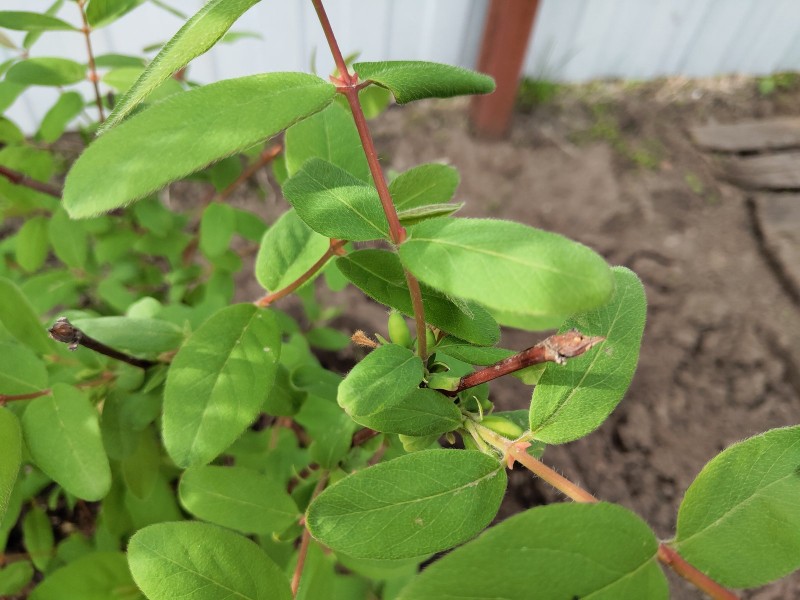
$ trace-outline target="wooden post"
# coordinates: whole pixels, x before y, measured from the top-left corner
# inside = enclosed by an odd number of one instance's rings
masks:
[[[520,74],[538,6],[538,0],[492,0],[486,19],[477,70],[495,78],[497,87],[493,94],[473,97],[470,110],[470,119],[477,134],[489,137],[502,137],[508,132],[519,82]]]

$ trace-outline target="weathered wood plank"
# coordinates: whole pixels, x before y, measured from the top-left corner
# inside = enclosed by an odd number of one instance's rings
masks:
[[[778,154],[728,158],[721,162],[722,176],[739,186],[751,189],[776,190],[785,190],[800,189],[800,151],[796,152],[786,152]]]
[[[704,149],[723,152],[741,152],[784,149],[791,148],[800,148],[800,118],[778,118],[774,119],[749,121],[724,125],[718,124],[694,127],[689,130],[695,144]]]
[[[755,210],[756,225],[760,234],[763,249],[776,272],[787,290],[796,300],[800,300],[800,194],[760,194],[753,199]]]

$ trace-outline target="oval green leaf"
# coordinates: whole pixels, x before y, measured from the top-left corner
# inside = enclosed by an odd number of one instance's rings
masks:
[[[26,514],[22,522],[22,530],[24,546],[30,558],[37,570],[44,572],[53,557],[55,540],[53,530],[47,513],[41,508],[34,505]]]
[[[589,248],[561,236],[513,222],[483,219],[435,219],[409,228],[410,237],[399,248],[400,257],[404,265],[423,282],[448,294],[476,301],[493,310],[521,315],[539,327],[555,327],[563,321],[562,316],[590,310],[606,302],[613,291],[613,276],[606,262]]]
[[[183,332],[178,326],[170,322],[158,319],[151,319],[131,317],[113,316],[87,319],[76,319],[72,324],[91,337],[118,350],[139,356],[153,357],[165,352],[175,350],[183,340]]]
[[[29,301],[18,287],[10,280],[0,277],[0,321],[11,334],[21,342],[40,354],[45,354],[54,350],[54,343],[49,338],[45,328],[40,322]]]
[[[299,520],[300,511],[281,483],[272,478],[247,468],[240,467],[200,466],[187,469],[181,478],[178,493],[181,504],[190,513],[201,519],[248,534],[269,534],[282,531]]]
[[[56,86],[70,85],[83,81],[86,75],[86,66],[68,59],[48,57],[37,57],[20,61],[11,66],[6,73],[5,80],[12,83],[27,85]]]
[[[385,250],[373,249],[362,249],[336,259],[336,266],[350,281],[370,297],[409,316],[413,316],[413,308],[403,268],[396,254]],[[499,327],[490,314],[480,306],[471,302],[457,302],[454,298],[422,284],[421,288],[426,321],[440,329],[475,344],[490,346],[498,341],[500,334]]]
[[[401,174],[392,181],[389,186],[390,194],[398,212],[433,204],[443,204],[448,202],[452,199],[460,180],[459,172],[449,165],[433,163],[416,166]]]
[[[101,132],[109,129],[121,121],[159,85],[188,64],[192,60],[208,51],[228,30],[238,18],[260,0],[211,0],[186,22],[176,34],[164,45],[156,56],[149,64],[140,78],[118,102],[102,127]]]
[[[555,504],[526,511],[502,522],[428,567],[400,593],[398,600],[437,600],[451,596],[452,590],[467,590],[470,600],[526,600],[537,597],[559,599],[585,598],[595,600],[666,600],[669,596],[667,581],[657,562],[658,542],[649,527],[637,516],[618,505],[598,503],[594,504]]]
[[[87,233],[83,224],[70,220],[65,210],[59,207],[53,214],[49,222],[49,232],[50,244],[57,257],[67,266],[79,269],[84,268],[88,255],[89,246]]]
[[[20,561],[11,563],[0,569],[0,597],[9,597],[20,594],[28,584],[32,581],[34,574],[34,570],[32,564],[25,559]]]
[[[76,92],[67,92],[61,94],[58,99],[43,118],[39,129],[36,135],[36,139],[48,143],[55,142],[63,133],[72,120],[76,118],[84,107],[84,101],[81,95]]]
[[[740,588],[759,586],[782,577],[800,567],[800,434],[800,426],[772,430],[729,447],[708,463],[688,489],[679,510],[674,547],[687,561],[724,585]]]
[[[252,305],[238,304],[218,311],[198,328],[177,353],[168,372],[164,394],[163,439],[169,454],[180,467],[208,463],[228,447],[255,419],[274,383],[280,351],[280,332],[273,315]]]
[[[97,29],[112,22],[143,3],[144,0],[91,0],[86,11],[86,19],[93,29]]]
[[[432,390],[418,388],[423,376],[423,361],[407,348],[392,344],[378,347],[358,363],[339,386],[337,400],[339,404],[352,419],[360,424],[383,432],[417,436],[430,435],[454,430],[461,425],[461,414],[452,399]]]
[[[46,260],[49,248],[48,229],[47,219],[41,215],[27,220],[19,230],[15,239],[15,257],[17,262],[26,272],[31,273],[40,269]]]
[[[574,328],[588,336],[603,336],[605,340],[583,355],[569,360],[564,365],[548,364],[533,393],[530,411],[530,427],[535,438],[551,444],[563,443],[579,439],[598,427],[614,409],[627,391],[636,369],[646,316],[646,299],[643,284],[633,272],[623,267],[614,267],[613,271],[615,279],[615,294],[610,302],[592,311],[571,318],[560,329],[561,334]]]
[[[139,531],[131,538],[128,548],[128,560],[133,579],[149,600],[171,600],[186,596],[190,590],[192,600],[218,600],[222,598],[235,598],[243,600],[291,600],[292,596],[287,578],[278,566],[253,542],[240,535],[213,525],[196,522],[179,522],[152,525]]]
[[[394,459],[348,476],[321,493],[309,506],[306,522],[312,536],[335,551],[357,558],[398,559],[422,556],[448,549],[473,537],[491,522],[496,514],[505,491],[506,477],[504,467],[494,458],[476,451],[434,449],[418,452]]]
[[[0,406],[0,454],[3,458],[0,462],[0,522],[3,521],[16,480],[21,463],[22,447],[22,435],[19,423],[16,416],[6,408]]]
[[[76,161],[66,179],[64,191],[64,206],[73,218],[89,217],[122,206],[147,195],[168,183],[198,170],[211,163],[261,142],[303,118],[320,110],[331,101],[335,91],[334,86],[313,75],[298,73],[271,73],[222,81],[169,97],[145,110],[95,141]]]
[[[21,11],[0,11],[0,28],[22,31],[43,31],[50,30],[73,31],[78,31],[75,27],[60,19],[44,14]]]
[[[36,464],[42,471],[72,494],[87,501],[97,501],[105,496],[111,485],[111,472],[102,441],[97,412],[85,395],[74,387],[61,383],[52,385],[52,395],[38,398],[30,402],[22,418],[22,425],[25,441]]]
[[[386,238],[388,234],[388,226],[376,189],[337,166],[317,158],[312,158],[304,163],[302,169],[289,179],[283,186],[284,195],[303,221],[315,231],[327,237],[355,241],[367,241]]]
[[[47,387],[48,377],[45,365],[30,349],[15,343],[0,342],[0,354],[3,358],[0,362],[0,394],[26,394],[41,391]]]
[[[349,111],[337,103],[333,103],[324,110],[288,129],[285,138],[285,158],[288,175],[293,175],[300,170],[304,163],[311,158],[319,158],[337,166],[364,182],[370,182],[370,171],[353,118]]]
[[[118,552],[93,552],[77,559],[50,574],[31,592],[30,600],[70,600],[74,599],[89,600],[105,600],[114,599],[139,600],[141,596],[136,589],[127,565],[125,555]]]
[[[266,290],[275,291],[282,289],[294,281],[320,259],[329,248],[329,240],[311,229],[297,214],[295,210],[291,209],[282,215],[264,234],[256,260],[255,272],[257,280]]]
[[[487,94],[495,90],[494,80],[489,76],[459,67],[438,63],[422,61],[386,61],[355,63],[353,68],[361,80],[370,80],[390,90],[399,104],[403,104],[412,101],[427,98],[447,98],[460,95]]]
[[[236,215],[233,208],[228,205],[217,202],[213,202],[205,208],[200,222],[199,247],[206,256],[212,258],[220,256],[228,249],[236,227]]]

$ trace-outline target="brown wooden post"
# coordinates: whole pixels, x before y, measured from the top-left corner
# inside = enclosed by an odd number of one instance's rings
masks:
[[[520,74],[538,6],[538,0],[492,0],[486,19],[477,70],[495,78],[497,88],[493,94],[473,97],[470,112],[470,119],[477,134],[489,137],[502,137],[508,132],[519,82]]]

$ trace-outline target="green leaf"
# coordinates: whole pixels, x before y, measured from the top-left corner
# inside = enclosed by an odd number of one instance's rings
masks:
[[[443,450],[439,449],[416,452],[377,465],[344,478],[321,493],[309,506],[306,522],[310,532],[319,541],[333,550],[357,558],[398,559],[422,556],[448,549],[473,537],[491,522],[497,511],[505,491],[506,481],[505,471],[496,459],[475,451]]]
[[[29,556],[37,570],[44,572],[53,557],[54,551],[54,535],[50,521],[46,512],[34,504],[26,514],[22,524],[23,541]]]
[[[30,562],[26,560],[10,563],[6,566],[0,569],[0,596],[7,597],[13,596],[19,594],[32,581],[34,574],[34,570]]]
[[[121,460],[133,454],[137,449],[139,442],[138,433],[145,429],[161,412],[161,402],[160,395],[140,393],[134,394],[115,389],[110,392],[104,401],[101,425],[102,434],[104,445],[109,456],[116,460]]]
[[[4,111],[13,104],[25,88],[25,86],[20,84],[12,83],[8,81],[0,81],[0,111],[6,112]]]
[[[31,348],[39,354],[45,354],[54,351],[54,343],[49,338],[45,328],[40,322],[30,303],[18,287],[8,279],[0,277],[0,321],[11,334],[21,342]]]
[[[111,53],[95,56],[95,65],[99,68],[116,68],[133,67],[144,68],[146,65],[146,60],[142,57]]]
[[[408,227],[429,219],[448,216],[460,210],[464,205],[464,203],[450,203],[446,204],[433,204],[404,210],[398,213],[398,218],[402,226]]]
[[[48,377],[45,365],[31,350],[16,343],[0,342],[0,355],[3,359],[0,363],[0,394],[26,394],[40,391],[46,388],[48,383]]]
[[[468,598],[472,600],[527,600],[534,597],[559,599],[588,598],[599,600],[666,600],[669,596],[667,581],[657,562],[658,542],[649,527],[638,517],[620,506],[606,503],[584,504],[552,504],[533,509],[511,517],[429,566],[402,591],[397,600],[439,600],[443,598]]]
[[[339,167],[364,182],[370,181],[370,171],[353,118],[348,110],[337,103],[333,103],[324,110],[309,118],[294,125],[287,130],[285,138],[285,155],[288,174],[293,175],[298,172],[306,161],[312,158],[319,158]]]
[[[355,422],[334,403],[327,399],[309,392],[294,420],[302,426],[311,436],[313,440],[309,447],[309,458],[324,468],[335,469],[351,449],[352,437],[358,427]]]
[[[206,207],[200,222],[199,247],[206,256],[212,258],[222,255],[228,248],[236,227],[236,215],[230,206],[224,204],[213,202]]]
[[[8,508],[11,496],[21,463],[22,447],[22,436],[20,426],[16,416],[6,408],[0,406],[0,454],[3,458],[0,462],[0,522],[2,522]]]
[[[75,27],[60,19],[44,14],[20,11],[0,11],[0,27],[13,30],[24,31],[43,31],[50,30],[73,31],[78,31]]]
[[[492,311],[508,312],[523,316],[540,328],[555,327],[563,321],[563,316],[590,310],[606,302],[613,291],[613,275],[604,260],[589,248],[558,235],[511,222],[485,219],[435,219],[409,228],[410,236],[399,248],[402,263],[423,282],[448,294],[477,301]]]
[[[396,254],[385,250],[373,249],[362,249],[336,259],[336,266],[351,282],[372,298],[409,316],[413,315],[413,309],[407,284],[401,263]],[[480,306],[472,302],[459,301],[423,284],[421,288],[426,321],[445,331],[476,344],[491,345],[497,342],[500,334],[498,326],[492,317]]]
[[[800,567],[800,463],[800,426],[772,430],[729,447],[709,462],[688,489],[679,510],[674,547],[687,561],[722,584],[738,588],[756,587],[777,579]]]
[[[418,436],[431,435],[454,430],[461,425],[461,414],[452,399],[432,390],[419,388],[423,375],[423,361],[410,350],[401,346],[390,344],[375,349],[354,367],[339,387],[337,401],[352,419],[362,425],[384,432]]]
[[[49,223],[49,238],[55,254],[65,265],[72,268],[81,269],[85,267],[89,249],[87,233],[82,223],[71,220],[64,209],[60,208],[53,213]]]
[[[290,178],[283,186],[284,195],[300,216],[312,229],[328,237],[353,241],[368,241],[388,237],[388,225],[376,190],[337,166],[317,158],[312,158],[304,163],[302,169]]]
[[[314,76],[300,73],[270,73],[222,81],[168,97],[96,140],[76,161],[67,177],[64,190],[64,206],[73,218],[88,217],[122,206],[147,195],[168,183],[201,169],[211,163],[259,143],[329,104],[335,92],[334,86]]]
[[[134,66],[129,66],[117,67],[105,73],[102,78],[102,82],[121,93],[127,92],[136,82],[145,70],[141,64]],[[148,103],[153,103],[174,94],[185,91],[183,86],[177,79],[171,78],[163,82],[148,95]]]
[[[155,524],[138,532],[131,538],[128,548],[128,558],[131,572],[136,583],[149,600],[173,600],[187,595],[190,590],[192,600],[219,600],[223,598],[235,598],[243,600],[291,600],[292,596],[287,578],[278,566],[254,543],[240,535],[213,525],[195,522]]]
[[[147,427],[134,436],[135,444],[134,450],[128,455],[124,457],[121,463],[122,472],[125,483],[129,491],[140,500],[147,500],[151,495],[157,483],[161,461],[160,447],[152,427]]]
[[[84,394],[75,388],[62,383],[52,385],[52,395],[38,398],[30,402],[22,418],[22,425],[25,441],[36,464],[41,470],[72,494],[84,500],[97,501],[105,496],[111,486],[111,475],[108,461],[101,438],[97,412]]]
[[[16,259],[19,265],[26,271],[30,273],[38,270],[42,267],[47,256],[49,245],[47,219],[41,215],[27,220],[20,229],[16,237]]]
[[[168,43],[164,45],[156,56],[149,64],[137,83],[120,99],[100,130],[105,131],[113,127],[123,119],[157,87],[176,72],[188,65],[190,61],[208,51],[224,34],[243,13],[260,0],[211,0],[184,24]],[[231,107],[225,108],[241,116],[257,109],[252,105],[243,113]],[[257,96],[263,101],[260,93],[245,93],[241,100],[250,100]]]
[[[456,169],[448,165],[432,163],[415,166],[401,174],[392,181],[389,188],[393,201],[398,211],[406,210],[432,204],[441,204],[449,202],[452,198],[460,181],[460,176]]]
[[[86,17],[89,24],[94,30],[109,24],[144,2],[144,0],[91,0],[86,11]]]
[[[472,71],[451,65],[422,61],[387,61],[383,62],[374,62],[354,63],[353,68],[361,80],[370,80],[390,90],[399,104],[426,98],[447,98],[460,95],[485,94],[494,91],[495,85],[491,77]]]
[[[72,324],[91,337],[115,349],[138,356],[147,357],[154,357],[162,353],[174,350],[180,345],[183,339],[183,332],[178,326],[170,322],[158,319],[150,319],[129,317],[114,316],[85,319],[76,319]]]
[[[198,466],[187,469],[181,478],[178,493],[182,506],[198,518],[248,534],[269,534],[282,531],[299,520],[300,511],[281,483],[268,476],[243,467]]]
[[[292,209],[285,213],[265,232],[256,260],[255,272],[259,283],[266,289],[272,291],[280,290],[297,279],[319,260],[329,248],[329,240],[311,229],[297,214],[296,210]]]
[[[605,340],[584,355],[568,360],[565,365],[548,364],[534,391],[530,411],[530,426],[535,438],[551,444],[568,442],[583,437],[598,427],[614,409],[627,391],[636,369],[646,316],[646,299],[643,285],[633,272],[623,267],[614,267],[613,271],[616,285],[614,296],[608,304],[589,312],[571,318],[560,329],[561,334],[574,328],[589,336],[603,336]]]
[[[58,86],[70,85],[83,81],[86,75],[86,66],[68,59],[47,57],[36,57],[27,59],[16,63],[7,71],[5,80],[9,82],[27,85]]]
[[[164,394],[163,436],[166,449],[177,465],[184,467],[208,463],[228,447],[255,419],[274,383],[280,351],[280,332],[273,315],[252,305],[240,304],[221,309],[201,325],[178,351],[169,370]]]
[[[102,600],[116,599],[137,600],[142,598],[134,584],[127,566],[125,555],[119,552],[93,552],[77,559],[48,575],[30,594],[30,600]]]
[[[43,119],[36,135],[37,140],[40,140],[46,143],[51,143],[60,138],[66,128],[80,113],[85,105],[82,96],[76,92],[66,92],[61,94],[55,103],[46,114]]]

